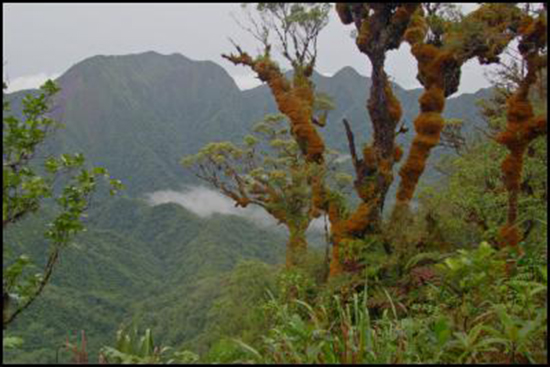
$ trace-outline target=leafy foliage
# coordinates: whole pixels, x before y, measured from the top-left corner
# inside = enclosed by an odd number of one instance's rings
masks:
[[[123,187],[119,180],[111,179],[107,171],[101,167],[83,169],[84,157],[80,154],[71,155],[63,154],[58,158],[50,157],[40,162],[43,173],[39,173],[35,156],[39,147],[49,135],[56,124],[54,120],[45,116],[49,109],[51,97],[60,90],[52,81],[47,81],[41,88],[41,93],[36,97],[30,94],[23,99],[23,120],[9,113],[10,104],[3,97],[3,229],[6,229],[39,209],[45,199],[53,197],[59,209],[56,217],[47,226],[44,236],[49,243],[49,253],[43,272],[33,274],[28,271],[31,264],[30,258],[24,254],[14,257],[14,252],[18,245],[5,246],[3,253],[3,327],[5,328],[38,297],[49,280],[60,252],[75,234],[84,230],[82,218],[89,204],[91,196],[96,187],[96,177],[105,177],[111,186],[111,195]],[[54,186],[54,181],[62,175],[68,175],[69,181],[67,185],[59,189]]]
[[[256,7],[258,19],[248,12],[248,16],[253,28],[245,28],[252,34],[266,47],[270,47],[274,39],[281,49],[281,53],[291,64],[295,68],[299,66],[312,68],[315,62],[317,51],[317,40],[319,33],[328,23],[329,4],[301,3],[258,3]]]
[[[385,291],[390,306],[379,316],[372,312],[368,299],[371,289],[365,288],[361,293],[353,293],[347,301],[336,295],[328,302],[305,302],[299,299],[287,301],[273,297],[264,305],[267,313],[274,323],[269,331],[262,338],[262,342],[253,346],[237,340],[237,344],[246,357],[240,356],[240,361],[252,360],[257,363],[447,363],[484,363],[489,361],[542,363],[546,357],[542,337],[546,333],[545,308],[539,308],[531,315],[513,304],[507,297],[517,286],[517,280],[489,274],[497,265],[503,271],[501,255],[486,244],[482,244],[474,251],[461,251],[438,264],[447,280],[442,284],[427,283],[420,290],[428,295],[429,303],[437,306],[426,313],[427,308],[411,307],[404,316],[399,316],[391,296]],[[531,295],[543,293],[547,286],[535,281],[530,284]],[[531,298],[529,303],[546,307],[546,296]],[[516,277],[525,277],[527,268],[522,268]],[[461,294],[462,300],[456,304],[456,294]],[[464,274],[469,274],[470,278],[463,282]],[[486,294],[494,294],[493,299],[487,299]]]
[[[216,215],[211,218],[200,218],[176,204],[164,204],[152,207],[139,200],[121,197],[90,208],[86,232],[78,234],[66,249],[52,277],[51,284],[23,316],[14,323],[10,333],[24,339],[24,343],[19,350],[4,351],[4,360],[19,363],[55,363],[55,350],[65,340],[66,334],[85,329],[90,362],[97,363],[100,346],[113,345],[118,325],[134,321],[140,325],[148,325],[160,344],[177,347],[187,342],[195,348],[203,344],[197,339],[207,326],[208,314],[223,287],[225,276],[241,259],[260,259],[271,265],[284,260],[284,235],[255,225],[249,221],[235,216]],[[17,224],[5,234],[4,241],[21,243],[23,253],[28,253],[31,258],[40,258],[40,248],[32,247],[42,236],[40,229],[54,215],[43,211],[40,218],[30,217]]]
[[[104,347],[100,350],[101,358],[105,363],[128,364],[155,363],[153,364],[170,364],[175,363],[184,364],[188,364],[198,361],[198,356],[188,351],[174,351],[170,352],[171,347],[163,347],[155,345],[152,334],[150,329],[146,329],[141,337],[136,327],[129,329],[125,328],[120,329],[117,333],[115,347]]]

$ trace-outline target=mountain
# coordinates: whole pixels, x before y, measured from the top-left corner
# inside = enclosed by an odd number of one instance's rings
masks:
[[[207,142],[227,140],[238,142],[264,114],[277,112],[275,104],[267,86],[263,85],[250,90],[240,91],[231,77],[222,67],[210,61],[194,61],[179,54],[163,55],[153,52],[120,56],[95,56],[76,64],[58,79],[61,91],[56,101],[53,115],[66,126],[49,143],[49,152],[81,151],[91,164],[104,166],[127,185],[126,193],[132,196],[163,189],[180,189],[182,184],[197,183],[196,179],[180,166],[179,161],[185,155],[194,154]],[[348,154],[346,138],[341,121],[344,116],[349,120],[356,137],[356,144],[367,143],[371,136],[371,123],[365,107],[371,80],[359,74],[351,67],[345,67],[330,77],[314,73],[313,78],[318,91],[327,93],[333,97],[337,108],[329,114],[328,125],[321,131],[328,146],[344,154]],[[479,124],[480,120],[471,101],[488,94],[487,89],[474,94],[464,94],[447,101],[445,116],[449,118],[463,118],[468,125]],[[403,107],[403,120],[410,129],[408,133],[397,140],[407,148],[413,136],[412,122],[418,113],[418,99],[422,90],[406,90],[394,84],[394,90]],[[16,99],[24,92],[17,92],[10,96]]]

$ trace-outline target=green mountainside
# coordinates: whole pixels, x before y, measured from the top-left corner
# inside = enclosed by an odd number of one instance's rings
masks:
[[[164,189],[181,189],[182,185],[197,184],[196,180],[178,164],[182,156],[194,153],[207,142],[225,140],[237,142],[267,113],[276,112],[273,99],[266,85],[241,92],[224,68],[210,61],[193,61],[179,54],[167,55],[149,52],[142,54],[119,56],[95,56],[76,64],[57,80],[61,89],[52,116],[65,125],[47,143],[42,153],[82,152],[90,164],[103,166],[126,185],[125,197],[95,201],[89,215],[87,232],[77,237],[65,251],[44,294],[14,325],[13,334],[24,338],[23,353],[5,352],[4,361],[26,363],[55,362],[56,352],[68,335],[74,337],[81,329],[86,331],[91,359],[95,358],[100,345],[112,344],[117,329],[121,323],[134,319],[151,328],[161,343],[178,345],[196,338],[204,328],[209,308],[220,293],[224,276],[242,259],[257,259],[272,264],[282,263],[286,234],[258,226],[238,216],[215,214],[208,218],[202,218],[176,204],[148,205],[143,199],[145,194]],[[363,144],[370,135],[370,121],[365,107],[370,80],[348,66],[331,77],[314,74],[317,90],[332,95],[337,108],[329,114],[329,121],[322,133],[329,146],[347,155],[347,142],[341,121],[344,116],[350,121],[358,144]],[[39,216],[31,218],[3,235],[3,240],[19,244],[22,252],[40,258],[43,225],[51,214],[47,208]],[[448,100],[446,116],[450,118],[462,118],[470,125],[479,123],[475,109],[460,107],[488,94],[486,89],[473,95],[464,95]],[[395,85],[396,94],[402,103],[405,122],[410,132],[400,138],[406,147],[413,138],[412,122],[418,111],[419,90],[405,90]],[[15,108],[22,95],[33,91],[21,91],[11,95]]]
[[[24,338],[23,353],[3,355],[8,362],[32,363],[43,362],[54,363],[56,350],[70,334],[74,337],[82,330],[86,330],[91,358],[96,358],[99,346],[111,343],[120,324],[134,319],[147,321],[158,333],[172,331],[163,337],[177,344],[187,340],[202,332],[207,311],[214,299],[224,273],[230,271],[240,259],[258,259],[271,264],[283,262],[285,238],[272,230],[260,228],[237,216],[214,215],[210,218],[200,218],[179,205],[163,204],[152,207],[136,199],[118,198],[95,208],[90,213],[87,232],[75,238],[72,245],[63,252],[51,282],[42,295],[16,323],[10,333]],[[3,235],[3,240],[21,245],[21,252],[30,254],[32,258],[39,258],[41,233],[33,228],[41,228],[49,214],[45,211],[38,220],[35,216]],[[170,328],[174,323],[178,319],[178,328]]]

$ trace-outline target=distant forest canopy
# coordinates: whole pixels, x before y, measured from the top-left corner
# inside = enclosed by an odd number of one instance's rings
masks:
[[[451,3],[263,3],[243,5],[247,28],[261,47],[254,55],[233,40],[234,52],[221,54],[226,61],[251,70],[265,85],[242,93],[222,68],[210,62],[196,62],[179,55],[162,56],[155,53],[88,59],[74,66],[55,83],[49,81],[38,91],[4,95],[3,134],[3,354],[7,362],[194,363],[541,363],[547,359],[547,83],[546,4],[484,3],[466,15]],[[149,205],[145,194],[167,189],[178,190],[183,185],[207,184],[240,208],[256,207],[285,229],[281,233],[234,215],[199,216],[177,204]],[[372,68],[368,79],[347,68],[329,78],[316,74],[317,40],[333,10]],[[386,57],[405,42],[416,60],[420,90],[407,91],[392,83],[386,69]],[[494,67],[491,90],[456,97],[463,66],[470,60]],[[314,221],[325,223],[316,237],[306,234]],[[286,73],[275,60],[275,53],[290,63],[292,70]]]

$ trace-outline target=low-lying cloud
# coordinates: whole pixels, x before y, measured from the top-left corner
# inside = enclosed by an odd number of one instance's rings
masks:
[[[62,74],[58,73],[53,73],[49,74],[45,73],[40,73],[38,74],[30,75],[18,77],[7,81],[7,92],[10,93],[21,90],[32,89],[37,89],[49,79],[54,80],[58,78]]]
[[[235,75],[231,75],[237,85],[241,91],[251,89],[256,87],[262,84],[262,82],[253,74],[239,74]]]
[[[341,163],[346,162],[346,161],[351,159],[351,155],[347,154],[341,154],[333,161],[336,163]]]
[[[262,85],[262,81],[253,73],[249,73],[247,74],[237,74],[231,75],[233,79],[241,91],[252,89]],[[335,73],[321,72],[319,73],[326,77],[332,77]]]
[[[180,205],[199,216],[205,218],[209,217],[215,214],[236,215],[250,220],[259,225],[266,227],[276,227],[278,222],[261,208],[256,206],[251,205],[246,208],[236,207],[234,201],[224,196],[218,192],[203,186],[189,186],[181,191],[166,190],[153,192],[147,195],[147,200],[150,205],[158,205],[166,203],[175,203]],[[324,230],[324,224],[322,218],[318,218],[311,223],[310,229],[317,230]]]

